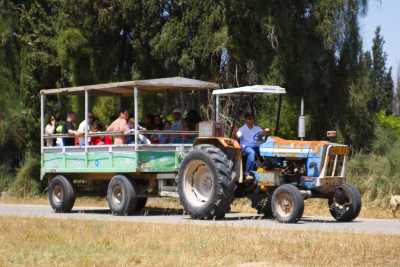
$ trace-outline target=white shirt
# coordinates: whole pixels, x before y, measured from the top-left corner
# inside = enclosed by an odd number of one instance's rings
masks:
[[[239,137],[240,143],[242,149],[246,147],[246,146],[257,147],[258,147],[258,145],[254,139],[254,136],[260,132],[264,130],[254,124],[251,129],[246,125],[248,124],[244,124],[237,132],[237,136]]]
[[[79,138],[80,142],[80,145],[84,145],[85,144],[85,140],[84,137],[85,131],[88,126],[86,122],[86,120],[83,120],[79,125],[77,132],[82,135],[84,135]],[[88,139],[88,144],[90,141],[90,136]],[[88,131],[90,130],[88,127]]]

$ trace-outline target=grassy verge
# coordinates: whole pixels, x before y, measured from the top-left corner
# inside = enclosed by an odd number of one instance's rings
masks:
[[[331,216],[329,212],[326,200],[316,199],[310,199],[305,202],[305,209],[304,216]],[[393,218],[391,210],[374,206],[366,201],[363,203],[363,207],[360,216],[366,218],[378,218],[382,219],[389,218]],[[149,207],[170,210],[182,209],[178,200],[163,198],[150,198],[146,206]],[[46,197],[42,196],[38,197],[22,198],[8,196],[6,197],[0,198],[0,203],[19,204],[43,204],[48,205],[48,201]],[[81,197],[76,200],[75,206],[107,207],[107,204],[104,198],[96,197]],[[236,199],[232,206],[232,211],[236,212],[255,213],[256,211],[251,207],[250,202],[246,199]]]
[[[302,266],[328,265],[333,266],[375,265],[382,266],[399,266],[400,236],[339,233],[286,231],[251,228],[233,228],[222,226],[165,225],[138,223],[105,222],[24,218],[4,217],[0,221],[0,266],[22,265],[27,266],[217,266],[236,266],[247,263],[242,266],[269,266],[273,265]],[[257,263],[249,265],[250,262]]]

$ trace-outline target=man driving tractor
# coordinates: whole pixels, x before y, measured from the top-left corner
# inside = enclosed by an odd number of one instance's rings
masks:
[[[239,140],[242,152],[245,157],[246,162],[245,163],[245,167],[244,176],[247,181],[254,178],[250,175],[250,171],[255,170],[255,164],[256,156],[259,152],[259,143],[256,139],[256,136],[262,134],[267,135],[271,130],[268,128],[263,129],[256,125],[255,124],[254,115],[251,113],[245,113],[245,123],[236,133],[236,135]]]

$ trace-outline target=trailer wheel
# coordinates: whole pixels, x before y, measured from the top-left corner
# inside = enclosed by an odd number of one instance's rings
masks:
[[[279,222],[284,223],[295,223],[302,217],[304,210],[304,201],[303,197],[297,187],[290,184],[285,184],[278,187],[274,192],[272,196],[272,209],[273,215]]]
[[[184,208],[190,215],[193,219],[222,219],[230,209],[230,205],[234,198],[234,191],[236,187],[236,182],[233,170],[233,163],[222,150],[214,146],[202,144],[194,147],[192,151],[187,154],[180,167],[178,177],[178,192],[180,201]]]
[[[358,190],[355,186],[347,184],[343,184],[345,185],[338,186],[335,191],[334,195],[328,200],[329,209],[331,214],[337,221],[344,222],[349,222],[354,220],[359,214],[361,210],[361,196]]]
[[[130,215],[134,213],[136,209],[137,203],[138,198],[133,184],[128,178],[122,175],[115,175],[109,183],[107,191],[107,201],[112,214],[122,216]]]
[[[61,175],[57,175],[49,182],[48,189],[48,196],[50,204],[54,211],[58,213],[70,212],[74,205],[75,201],[75,193],[72,185],[70,181],[65,177]]]

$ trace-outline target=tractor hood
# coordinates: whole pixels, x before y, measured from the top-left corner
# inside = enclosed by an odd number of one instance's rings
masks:
[[[320,157],[323,153],[324,147],[330,144],[336,147],[340,147],[346,150],[343,154],[348,154],[348,147],[344,145],[331,143],[327,141],[311,141],[291,140],[287,140],[279,137],[271,136],[267,138],[266,142],[260,145],[260,155],[264,157],[284,157],[297,158]]]

